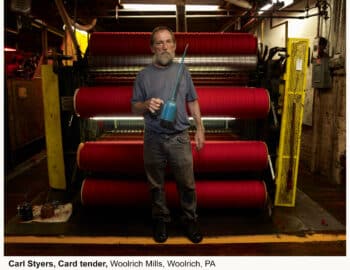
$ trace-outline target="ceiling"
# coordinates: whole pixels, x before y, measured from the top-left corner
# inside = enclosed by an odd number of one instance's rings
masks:
[[[48,41],[50,45],[60,42],[63,32],[63,21],[55,2],[62,2],[67,13],[72,20],[80,25],[89,25],[96,19],[96,23],[93,28],[93,31],[130,31],[134,32],[143,31],[151,31],[156,25],[166,25],[179,32],[227,32],[240,31],[244,32],[248,31],[256,17],[258,8],[265,4],[269,0],[164,0],[100,0],[96,1],[90,0],[5,0],[5,39],[6,45],[12,46],[15,42],[17,47],[23,45],[35,48],[40,47],[41,41],[41,27],[46,27],[49,31]],[[134,11],[126,10],[123,5],[129,3],[176,4],[178,10],[172,12],[166,11],[158,12]],[[216,4],[220,6],[220,10],[213,12],[184,12],[183,5],[184,1],[187,4]],[[250,10],[241,6],[251,5]],[[118,11],[116,14],[116,7]]]

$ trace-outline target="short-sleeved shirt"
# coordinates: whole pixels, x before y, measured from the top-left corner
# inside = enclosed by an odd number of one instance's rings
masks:
[[[149,65],[139,72],[134,82],[132,103],[143,102],[151,98],[160,98],[166,103],[171,97],[176,81],[177,74],[180,64],[173,62],[168,66],[160,68],[152,64]],[[176,101],[177,109],[177,113],[174,126],[175,131],[182,131],[186,129],[190,126],[186,104],[197,99],[197,94],[190,74],[187,68],[185,67],[179,84]],[[144,113],[145,128],[157,133],[173,133],[174,131],[160,126],[160,117],[152,118],[149,112]]]

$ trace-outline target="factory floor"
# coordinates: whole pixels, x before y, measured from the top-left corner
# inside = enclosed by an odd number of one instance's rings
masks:
[[[262,209],[238,209],[212,210],[198,209],[204,238],[202,243],[195,245],[183,237],[176,211],[173,211],[174,217],[169,227],[169,240],[163,244],[158,244],[153,241],[151,234],[151,224],[148,208],[132,209],[133,213],[128,209],[104,208],[87,208],[80,205],[79,192],[63,192],[49,189],[46,155],[44,150],[7,172],[5,186],[5,256],[12,256],[118,256],[193,256],[245,256],[346,256],[346,185],[331,185],[324,177],[312,174],[300,165],[298,181],[298,189],[295,207],[277,207]],[[57,200],[62,204],[71,203],[73,207],[72,214],[67,222],[56,223],[34,222],[22,223],[17,215],[17,205],[29,200],[33,204],[41,204],[49,200]]]

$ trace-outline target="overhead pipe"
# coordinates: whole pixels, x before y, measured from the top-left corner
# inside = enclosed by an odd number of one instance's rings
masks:
[[[90,32],[95,27],[97,20],[96,18],[92,20],[92,22],[90,24],[86,25],[82,25],[76,22],[77,20],[77,1],[75,0],[74,11],[74,20],[71,19],[71,24],[74,25],[75,29],[78,29],[82,31]]]
[[[177,18],[177,15],[175,14],[173,15],[118,15],[118,19],[142,19],[155,18],[155,19],[159,18],[164,19],[173,18]],[[232,18],[232,16],[230,15],[225,15],[221,14],[221,15],[208,14],[196,15],[192,14],[194,15],[186,15],[186,18]]]
[[[303,16],[284,16],[280,15],[282,16],[270,15],[253,15],[249,17],[256,18],[269,18],[274,19],[272,18],[277,18],[284,19],[282,18],[289,19],[305,19],[316,16],[321,16],[324,14],[320,13],[315,14]]]
[[[257,19],[297,19],[307,19],[316,16],[323,16],[324,14],[324,12],[320,12],[313,14],[308,14],[308,10],[304,10],[303,12],[307,12],[307,15],[303,16],[294,16],[276,15],[271,14],[276,11],[270,11],[271,15],[253,15],[249,16],[252,18],[242,27],[242,29],[246,29],[247,28],[252,24],[257,21]]]
[[[228,31],[229,28],[233,25],[239,24],[239,29],[234,29],[237,30],[242,30],[240,29],[241,27],[241,21],[240,19],[248,13],[248,11],[244,11],[241,15],[238,16],[233,18],[234,19],[228,22],[228,23],[223,26],[219,32],[224,32]]]
[[[73,22],[71,19],[71,23],[74,24],[74,27],[79,30],[88,32],[92,31],[95,26],[96,26],[97,20],[98,19],[94,18],[91,23],[86,25],[82,25],[76,22]]]

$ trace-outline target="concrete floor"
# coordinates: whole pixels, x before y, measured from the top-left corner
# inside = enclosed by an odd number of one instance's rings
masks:
[[[147,255],[211,255],[346,255],[346,212],[345,187],[331,185],[318,176],[313,175],[301,168],[299,172],[297,199],[296,206],[291,208],[281,207],[274,207],[271,213],[265,209],[225,209],[216,211],[200,209],[201,227],[205,236],[204,241],[194,249],[185,248],[192,245],[182,234],[176,214],[174,209],[174,221],[169,227],[170,238],[162,248],[154,242],[151,236],[151,225],[147,208],[134,209],[135,215],[130,216],[130,210],[110,208],[101,209],[85,208],[80,205],[78,194],[57,192],[49,189],[48,183],[46,159],[45,152],[41,152],[11,171],[7,176],[5,198],[5,243],[5,254],[9,255],[14,254],[33,255],[37,254],[60,255],[70,255],[74,254],[87,255],[130,255],[143,253]],[[25,200],[40,204],[49,198],[73,202],[73,213],[68,222],[56,224],[38,223],[21,223],[16,215],[17,211],[16,206]],[[116,247],[113,243],[119,243]]]

